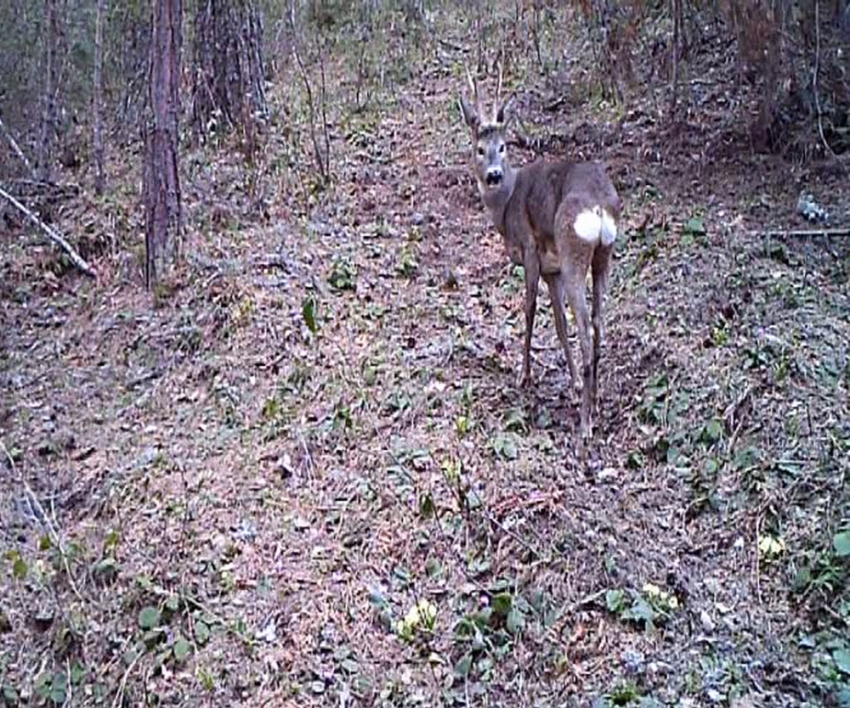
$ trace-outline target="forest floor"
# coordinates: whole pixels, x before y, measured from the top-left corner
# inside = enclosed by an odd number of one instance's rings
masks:
[[[550,158],[561,154],[606,160],[625,202],[625,221],[613,266],[601,376],[602,408],[588,470],[576,463],[577,395],[570,393],[546,295],[541,297],[534,342],[534,386],[521,391],[522,280],[487,220],[468,167],[470,145],[454,103],[464,56],[446,43],[419,75],[359,114],[331,105],[334,185],[324,190],[293,177],[286,116],[268,127],[259,164],[248,169],[231,143],[183,153],[188,258],[174,287],[151,296],[141,285],[137,170],[115,161],[109,198],[83,196],[64,206],[56,220],[77,242],[115,240],[93,258],[98,282],[59,269],[53,252],[21,229],[2,235],[0,466],[0,682],[8,704],[244,706],[584,706],[588,705],[751,706],[850,705],[850,599],[847,592],[848,456],[850,449],[850,294],[846,240],[755,235],[761,229],[809,228],[795,212],[801,188],[834,213],[833,226],[850,226],[846,158],[800,164],[750,151],[745,129],[726,112],[727,77],[704,74],[684,124],[674,131],[646,102],[619,114],[606,104],[571,101],[546,111],[558,94],[542,79],[523,77],[518,110]],[[510,145],[514,162],[525,163],[532,153]]]

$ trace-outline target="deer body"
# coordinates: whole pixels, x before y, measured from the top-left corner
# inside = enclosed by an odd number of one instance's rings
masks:
[[[462,115],[471,129],[476,149],[475,170],[480,194],[512,262],[523,265],[525,274],[525,329],[521,383],[528,384],[531,378],[530,352],[539,282],[542,278],[549,288],[557,334],[564,351],[572,383],[579,379],[569,346],[565,302],[569,304],[575,319],[582,356],[582,398],[580,416],[582,442],[592,435],[591,410],[598,406],[598,367],[603,336],[603,305],[621,208],[620,199],[602,164],[591,162],[535,162],[517,170],[507,162],[504,137],[506,109],[510,102],[497,106],[490,123],[482,123],[480,105],[474,108],[461,97]],[[592,274],[593,300],[589,311],[586,292],[587,271]]]

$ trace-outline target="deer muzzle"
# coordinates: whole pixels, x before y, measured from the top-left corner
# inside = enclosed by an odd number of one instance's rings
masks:
[[[487,186],[497,186],[502,183],[503,177],[503,171],[499,168],[489,168],[486,173],[485,179]]]

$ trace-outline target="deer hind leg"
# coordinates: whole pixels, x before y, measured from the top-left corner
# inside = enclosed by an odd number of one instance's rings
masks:
[[[539,265],[536,258],[526,258],[524,263],[525,277],[525,303],[524,307],[525,321],[525,328],[523,348],[523,365],[519,380],[519,386],[525,387],[531,384],[531,359],[530,354],[538,291],[539,283]]]
[[[578,382],[578,375],[572,354],[568,338],[568,330],[565,307],[565,289],[560,276],[550,276],[546,278],[552,304],[557,334],[564,351],[570,379],[570,384],[574,387]]]
[[[599,406],[598,381],[598,368],[604,336],[604,321],[603,317],[604,305],[604,299],[607,291],[613,247],[600,245],[595,250],[591,265],[593,285],[592,320],[593,332],[593,365],[592,378],[593,384],[591,395],[594,412],[598,414]]]
[[[588,310],[584,275],[587,271],[587,263],[585,259],[583,263],[571,262],[562,277],[563,286],[576,322],[578,335],[582,356],[582,396],[580,414],[580,427],[582,443],[592,437],[591,410],[591,395],[594,385],[593,381],[592,340],[590,329],[590,318]]]

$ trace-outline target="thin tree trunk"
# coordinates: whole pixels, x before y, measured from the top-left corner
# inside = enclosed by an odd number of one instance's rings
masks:
[[[44,89],[42,121],[38,157],[38,169],[39,179],[46,182],[51,181],[52,173],[53,147],[56,119],[55,81],[56,61],[56,46],[58,38],[58,34],[56,0],[46,0],[45,8],[46,18],[45,85]]]
[[[151,118],[147,131],[145,173],[146,247],[146,285],[150,289],[171,272],[179,259],[182,224],[182,208],[178,168],[178,124],[180,65],[182,38],[182,0],[155,0],[154,8],[149,85]]]
[[[95,191],[97,195],[103,194],[105,186],[104,151],[102,118],[103,104],[103,25],[105,20],[106,6],[106,0],[97,0],[96,25],[94,55],[94,87],[93,110],[93,138],[95,169]]]
[[[671,81],[672,85],[670,109],[670,116],[673,123],[677,123],[677,119],[679,84],[679,48],[681,41],[682,11],[682,0],[672,0],[673,29],[672,46],[672,74]]]

